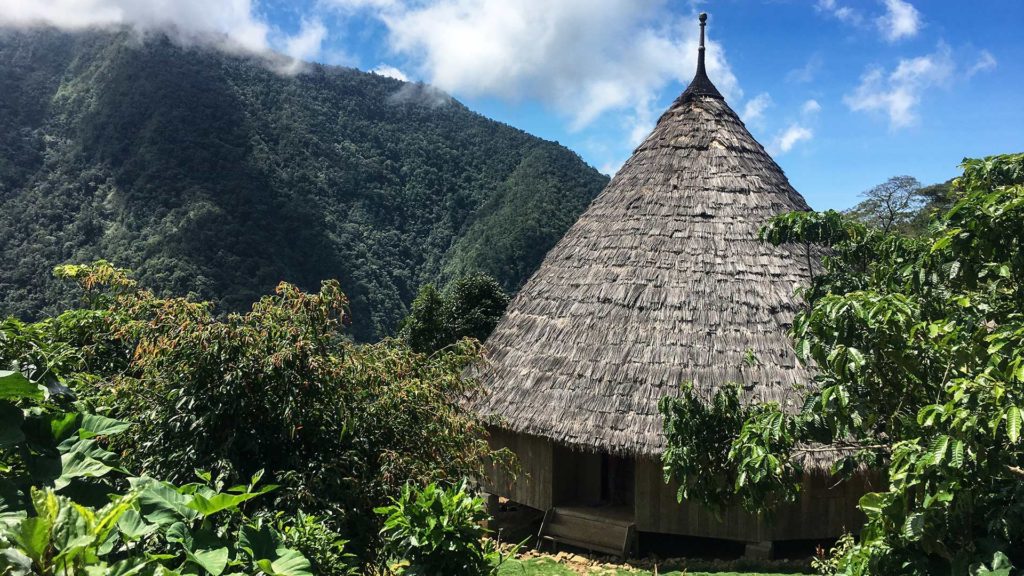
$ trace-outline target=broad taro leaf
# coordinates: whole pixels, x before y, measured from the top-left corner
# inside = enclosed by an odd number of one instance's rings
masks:
[[[270,576],[313,576],[310,563],[301,553],[296,550],[284,548],[277,549],[277,559],[272,561],[264,559],[257,562],[257,564],[261,570]]]
[[[54,482],[55,489],[59,490],[67,486],[74,478],[93,478],[102,477],[115,468],[114,463],[116,455],[103,449],[93,440],[81,440],[73,438],[63,441],[59,447],[61,454],[61,474]]]
[[[13,400],[28,399],[40,401],[44,399],[44,388],[31,381],[19,372],[15,371],[0,370],[0,400]]]
[[[186,550],[191,550],[194,544],[192,534],[184,522],[176,522],[167,529],[165,534],[165,538],[168,542],[180,544]]]
[[[13,548],[9,548],[4,550],[0,550],[0,574],[12,576],[30,576],[34,574],[32,567],[32,559],[21,552]]]
[[[268,526],[264,525],[259,527],[252,525],[243,525],[239,534],[238,548],[246,552],[255,561],[266,559],[271,561],[276,558],[276,551],[280,544],[280,539],[276,533]]]
[[[79,436],[83,439],[87,439],[99,436],[108,436],[117,434],[122,432],[129,428],[130,423],[95,414],[84,414],[79,432]]]
[[[207,571],[213,576],[220,576],[224,571],[227,565],[229,556],[229,552],[227,547],[219,547],[221,548],[209,549],[205,548],[196,550],[193,552],[186,552],[186,557],[192,562],[199,565]]]
[[[192,497],[180,493],[168,484],[146,478],[130,480],[134,487],[140,490],[138,500],[142,516],[147,520],[162,526],[168,526],[180,521],[192,521],[198,517],[198,512],[187,506]]]
[[[50,430],[53,439],[57,442],[62,442],[68,438],[75,432],[78,427],[81,414],[76,412],[70,412],[62,414],[54,414],[50,415],[49,422]]]
[[[216,493],[208,497],[198,493],[195,494],[192,500],[188,505],[205,516],[209,516],[218,512],[225,510],[234,510],[239,504],[277,488],[273,485],[261,487],[260,491],[241,494],[236,494]]]
[[[117,521],[117,526],[124,540],[131,542],[147,536],[158,528],[158,525],[154,523],[147,523],[138,511],[131,509],[125,512]]]

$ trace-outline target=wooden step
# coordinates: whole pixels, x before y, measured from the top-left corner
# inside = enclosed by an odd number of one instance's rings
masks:
[[[543,541],[551,542],[553,546],[560,543],[598,552],[617,555],[625,559],[633,549],[636,536],[635,525],[630,515],[623,514],[619,511],[599,509],[553,507],[546,512],[538,536],[538,547]]]

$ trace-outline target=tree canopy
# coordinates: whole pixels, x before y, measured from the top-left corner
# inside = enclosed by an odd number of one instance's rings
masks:
[[[799,450],[828,444],[847,454],[834,466],[837,474],[849,473],[863,466],[887,472],[887,489],[863,496],[859,507],[868,515],[858,543],[844,550],[836,565],[843,574],[979,574],[998,566],[1024,566],[1024,444],[1021,439],[1024,395],[1024,154],[1015,154],[964,161],[964,174],[953,182],[954,205],[920,236],[912,237],[884,231],[835,213],[792,213],[778,217],[761,232],[767,242],[813,241],[829,248],[823,271],[803,293],[809,307],[795,318],[793,333],[800,358],[817,366],[818,376],[809,384],[804,409],[789,415],[773,404],[754,406],[737,419],[698,419],[737,392],[727,388],[708,407],[696,406],[685,396],[662,403],[670,449],[665,455],[666,472],[711,505],[741,504],[755,511],[794,497],[800,469],[793,455]],[[709,463],[692,457],[694,438],[711,440],[723,461]],[[719,428],[694,436],[680,434],[699,421]],[[713,490],[706,484],[724,477],[732,482],[728,490]]]

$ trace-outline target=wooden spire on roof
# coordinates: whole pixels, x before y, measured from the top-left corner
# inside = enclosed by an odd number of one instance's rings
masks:
[[[700,27],[700,38],[698,52],[698,58],[695,76],[687,88],[681,96],[682,100],[687,101],[698,96],[723,99],[723,97],[707,76],[705,64],[705,30],[707,18],[707,13],[701,13],[699,17]]]

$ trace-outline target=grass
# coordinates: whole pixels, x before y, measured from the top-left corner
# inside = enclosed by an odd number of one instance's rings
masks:
[[[577,576],[579,573],[562,564],[550,558],[542,557],[541,558],[519,559],[510,560],[502,564],[498,572],[499,576]],[[670,572],[659,572],[657,576],[793,576],[791,575],[762,572],[689,572],[672,571]],[[653,572],[641,570],[624,568],[593,568],[585,574],[589,576],[653,576]]]

